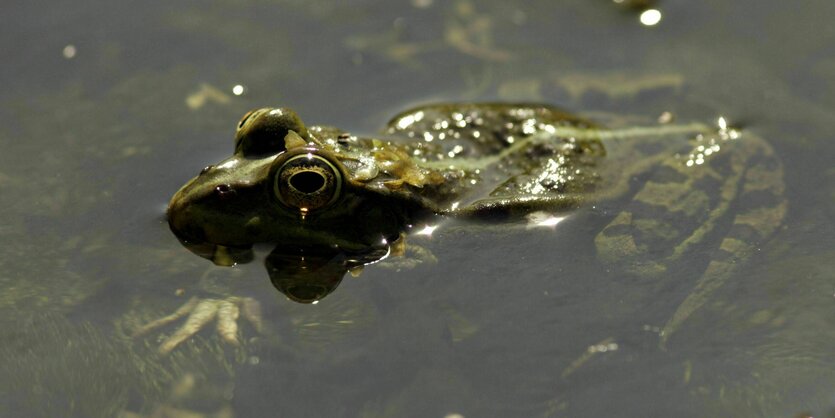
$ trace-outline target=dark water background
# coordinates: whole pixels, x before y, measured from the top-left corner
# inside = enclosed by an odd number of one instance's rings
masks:
[[[835,87],[835,3],[827,0],[659,2],[663,20],[653,28],[640,24],[638,14],[604,0],[526,1],[215,1],[31,2],[0,5],[0,238],[0,416],[185,416],[185,410],[208,416],[475,417],[642,417],[646,416],[835,417],[835,227],[835,173],[832,134]],[[259,262],[229,269],[214,267],[184,250],[169,232],[163,218],[164,205],[175,190],[202,167],[231,154],[233,126],[246,110],[267,105],[291,106],[310,124],[329,124],[372,135],[400,108],[435,100],[533,100],[551,102],[578,112],[655,116],[670,110],[681,120],[711,121],[720,115],[768,140],[784,162],[789,212],[783,228],[660,349],[657,332],[691,288],[704,262],[696,257],[662,282],[627,277],[596,262],[592,240],[602,222],[592,216],[567,220],[555,229],[439,229],[432,238],[416,240],[438,256],[438,264],[398,272],[374,265],[316,306],[292,304],[274,290]],[[242,320],[243,348],[222,345],[211,326],[166,358],[155,353],[160,331],[136,340],[126,337],[137,325],[166,314],[212,287],[260,299],[269,331],[261,337]]]

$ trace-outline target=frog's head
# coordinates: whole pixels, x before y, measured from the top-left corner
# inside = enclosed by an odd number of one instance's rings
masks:
[[[369,201],[368,194],[349,183],[347,171],[338,155],[310,134],[301,120],[292,110],[281,108],[264,108],[247,113],[238,125],[233,156],[217,164],[206,167],[200,174],[185,185],[172,197],[168,209],[168,220],[173,231],[183,242],[212,244],[245,249],[257,242],[296,242],[313,245],[318,244],[338,245],[344,248],[356,248],[367,246],[395,233],[386,206]],[[392,231],[381,231],[382,224]]]

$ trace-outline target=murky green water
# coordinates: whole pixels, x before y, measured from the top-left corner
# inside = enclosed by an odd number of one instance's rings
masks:
[[[0,179],[0,416],[206,416],[475,417],[729,416],[752,417],[835,416],[835,238],[835,179],[832,111],[835,106],[835,4],[825,0],[660,2],[661,22],[651,27],[640,24],[639,15],[606,1],[364,1],[340,2],[219,0],[207,3],[187,2],[38,2],[1,6]],[[355,132],[374,133],[400,108],[435,100],[532,100],[554,103],[583,114],[629,114],[653,117],[669,110],[681,120],[713,121],[718,115],[769,140],[785,164],[789,214],[782,229],[660,349],[657,333],[692,287],[705,261],[693,259],[661,282],[631,279],[596,262],[592,240],[602,221],[593,215],[565,221],[555,229],[493,228],[481,230],[441,227],[432,237],[415,240],[438,256],[438,264],[397,271],[373,265],[316,306],[294,304],[274,290],[260,262],[230,268],[214,267],[183,249],[167,228],[162,211],[171,194],[202,167],[231,153],[233,126],[246,110],[267,105],[291,105],[311,124],[332,124]],[[155,346],[174,326],[138,339],[128,337],[139,325],[173,311],[190,297],[212,290],[206,283],[261,301],[267,326],[264,336],[242,322],[243,347],[224,345],[210,327],[168,356],[158,356]]]

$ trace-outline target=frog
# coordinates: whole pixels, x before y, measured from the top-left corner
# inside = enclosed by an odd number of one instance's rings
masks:
[[[390,120],[380,138],[358,136],[339,128],[321,125],[307,126],[292,108],[267,107],[247,112],[236,126],[233,156],[205,168],[175,193],[166,211],[170,228],[188,249],[220,266],[252,261],[252,245],[263,242],[277,245],[265,263],[275,286],[297,302],[314,303],[333,291],[344,273],[388,257],[421,222],[434,217],[458,218],[478,222],[502,222],[564,215],[607,202],[620,202],[609,221],[592,239],[601,264],[616,266],[627,274],[655,280],[671,280],[669,269],[704,241],[716,241],[706,268],[660,332],[662,347],[677,328],[708,300],[782,223],[787,211],[781,161],[768,142],[753,133],[732,127],[721,116],[714,124],[659,121],[638,126],[629,121],[622,127],[609,127],[547,103],[434,103],[403,111]],[[209,304],[201,310],[196,302],[178,311],[177,317],[191,315],[174,340],[162,343],[167,352],[218,315],[220,334],[234,343],[239,309],[251,302],[233,296],[226,301]]]

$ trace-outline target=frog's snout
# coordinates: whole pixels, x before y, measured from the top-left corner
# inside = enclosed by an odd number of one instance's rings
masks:
[[[170,202],[166,213],[169,226],[178,238],[185,241],[192,242],[200,242],[205,241],[205,233],[195,220],[192,208],[186,200],[181,198],[182,190],[176,193],[172,198]]]

